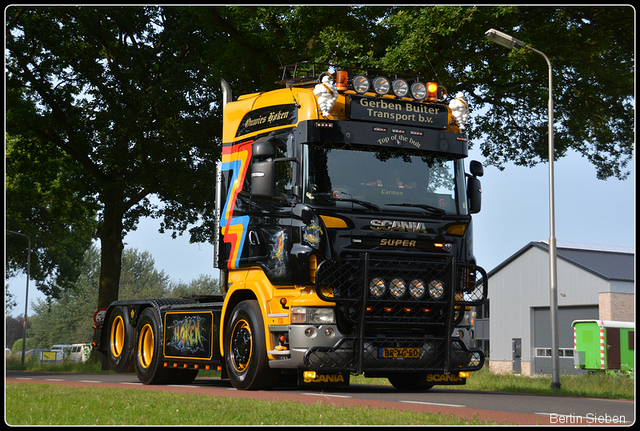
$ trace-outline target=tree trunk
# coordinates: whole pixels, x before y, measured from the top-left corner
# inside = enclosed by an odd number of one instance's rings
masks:
[[[118,299],[119,291],[119,282],[121,271],[121,259],[124,246],[122,239],[123,225],[122,221],[123,213],[115,209],[116,205],[105,204],[104,209],[104,218],[103,223],[98,230],[97,235],[100,239],[101,245],[101,261],[97,310],[107,308],[109,304]],[[100,361],[103,370],[107,370],[111,369],[106,356],[100,354],[94,349],[89,361]],[[100,343],[96,333],[94,333],[93,340],[96,343]]]
[[[119,282],[121,270],[121,259],[124,246],[122,239],[123,226],[122,219],[123,215],[119,210],[114,210],[113,206],[107,204],[104,208],[104,220],[102,225],[97,232],[101,242],[101,267],[100,271],[98,305],[96,309],[107,308],[110,303],[118,299],[119,289]]]

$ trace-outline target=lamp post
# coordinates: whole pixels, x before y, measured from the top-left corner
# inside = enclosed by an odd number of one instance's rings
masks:
[[[510,49],[515,47],[528,49],[543,56],[548,65],[548,143],[549,179],[549,200],[550,222],[549,255],[550,279],[550,309],[552,344],[552,382],[551,387],[558,390],[561,386],[559,380],[559,351],[558,328],[557,281],[557,269],[555,225],[554,190],[554,141],[553,118],[552,72],[552,66],[550,61],[545,54],[527,45],[523,42],[509,35],[491,28],[485,34],[488,40]]]
[[[23,326],[23,335],[22,352],[22,356],[21,365],[24,366],[26,353],[27,326],[28,299],[28,295],[30,274],[30,237],[24,234],[9,230],[5,231],[10,234],[22,236],[28,239],[28,246],[27,269],[27,275],[25,295],[25,308]]]

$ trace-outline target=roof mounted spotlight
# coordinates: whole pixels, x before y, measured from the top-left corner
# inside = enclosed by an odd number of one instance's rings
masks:
[[[368,91],[370,86],[369,81],[365,76],[361,75],[358,75],[354,77],[353,82],[353,87],[355,91],[359,94],[363,94],[367,92]]]
[[[392,86],[394,94],[398,97],[403,97],[407,95],[409,91],[409,87],[405,79],[397,79],[393,81]]]
[[[374,91],[380,96],[387,94],[390,91],[391,87],[389,80],[385,77],[379,76],[374,79],[373,84]]]
[[[425,84],[419,81],[417,81],[411,85],[411,93],[414,98],[415,99],[419,101],[423,100],[427,95],[427,89]]]

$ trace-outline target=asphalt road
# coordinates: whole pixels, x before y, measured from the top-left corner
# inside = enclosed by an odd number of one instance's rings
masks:
[[[363,385],[351,385],[347,388],[326,390],[303,388],[279,388],[267,391],[239,391],[234,389],[227,380],[200,377],[188,385],[145,386],[139,383],[134,374],[90,374],[22,371],[6,371],[6,381],[89,386],[103,386],[201,393],[217,396],[251,398],[273,400],[291,400],[307,403],[324,402],[331,405],[350,406],[354,405],[373,408],[391,408],[453,415],[510,424],[604,425],[619,424],[631,424],[635,422],[635,402],[603,399],[504,393],[466,390],[442,387],[436,387],[424,392],[401,392],[389,386]]]

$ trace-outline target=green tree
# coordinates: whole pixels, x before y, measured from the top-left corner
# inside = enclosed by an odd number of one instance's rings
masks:
[[[60,290],[68,288],[79,276],[78,264],[91,242],[97,223],[97,207],[91,195],[82,195],[77,171],[69,156],[57,148],[44,145],[35,137],[29,137],[28,133],[20,137],[6,136],[6,204],[5,215],[7,229],[29,236],[31,251],[30,279],[35,281],[39,290],[49,296],[57,296]],[[11,278],[20,270],[26,271],[29,241],[24,237],[8,234],[6,244],[6,277]]]
[[[23,328],[24,316],[22,314],[17,317],[7,316],[5,318],[5,341],[6,347],[12,348],[13,344],[19,339],[23,339],[24,326]],[[30,330],[29,321],[27,329]]]
[[[219,279],[214,278],[209,275],[201,274],[198,278],[191,280],[188,284],[181,282],[170,284],[171,294],[172,297],[184,297],[197,296],[218,295],[222,294],[220,287]]]
[[[634,88],[634,12],[632,7],[442,7],[401,8],[389,18],[387,24],[397,29],[398,42],[390,47],[379,65],[392,68],[409,68],[439,80],[450,90],[465,92],[472,107],[470,138],[482,141],[480,148],[488,163],[501,167],[507,160],[526,167],[547,160],[548,66],[541,56],[527,49],[509,50],[486,40],[484,34],[490,27],[506,32],[543,52],[550,58],[554,71],[554,112],[556,157],[563,157],[570,148],[585,156],[596,168],[598,178],[626,178],[630,172],[625,168],[633,156]]]
[[[100,272],[100,253],[96,246],[91,246],[86,253],[81,266],[82,274],[72,288],[62,291],[59,298],[50,301],[36,300],[34,306],[34,315],[29,318],[32,327],[30,333],[39,348],[48,348],[55,344],[85,343],[93,338],[92,319],[96,309]],[[123,251],[120,293],[121,299],[140,299],[170,296],[170,278],[162,271],[155,270],[155,262],[148,251],[140,252],[136,248]]]
[[[97,235],[101,243],[100,308],[117,299],[124,235],[135,228],[141,216],[164,217],[160,230],[171,229],[182,231],[202,214],[210,212],[211,185],[214,181],[214,164],[219,156],[219,147],[215,144],[219,123],[211,120],[216,99],[214,86],[209,82],[211,64],[203,55],[208,38],[202,35],[203,17],[193,9],[148,7],[10,7],[7,11],[7,107],[30,105],[31,109],[19,109],[7,118],[7,129],[14,135],[38,137],[43,153],[60,151],[70,158],[81,180],[78,192],[80,196],[93,196],[100,206]],[[152,206],[147,197],[155,193],[164,203],[162,209]]]

